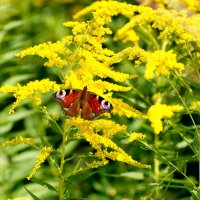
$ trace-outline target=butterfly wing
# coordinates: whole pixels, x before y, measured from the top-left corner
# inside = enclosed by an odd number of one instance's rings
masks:
[[[61,90],[53,94],[55,100],[59,102],[66,115],[71,116],[78,116],[80,108],[80,101],[82,93],[82,91],[77,89],[69,89],[65,90]]]
[[[109,102],[102,97],[99,96],[91,92],[86,92],[85,96],[83,96],[82,105],[81,104],[82,109],[81,116],[85,119],[91,120],[95,118],[97,116],[105,112],[107,112],[111,111],[113,107],[112,106]]]
[[[113,108],[111,104],[106,100],[102,97],[99,96],[94,93],[90,92],[87,91],[87,86],[82,90],[74,89],[61,90],[53,94],[54,99],[59,102],[63,109],[66,115],[70,116],[74,116],[77,117],[79,113],[80,108],[82,109],[81,113],[81,117],[88,120],[91,120],[102,113],[111,111]]]

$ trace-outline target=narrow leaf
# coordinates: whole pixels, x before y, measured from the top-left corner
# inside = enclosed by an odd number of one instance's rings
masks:
[[[24,186],[25,189],[30,195],[34,200],[42,200],[39,198],[31,192],[25,187]]]
[[[95,174],[96,173],[98,172],[82,172],[80,173],[74,174],[70,176],[69,176],[67,180],[70,182],[74,182],[78,181],[83,180]]]
[[[57,192],[57,190],[51,185],[45,182],[35,178],[32,180],[35,184],[36,183],[40,185],[49,189],[50,190]]]

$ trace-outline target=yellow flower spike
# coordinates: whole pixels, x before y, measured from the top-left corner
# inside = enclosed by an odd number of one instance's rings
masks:
[[[161,76],[161,75],[165,76],[169,76],[170,72],[172,71],[176,72],[180,74],[184,69],[184,65],[182,63],[178,63],[176,58],[176,54],[171,50],[167,52],[161,51],[149,52],[137,46],[135,47],[129,47],[117,53],[111,57],[105,63],[105,65],[109,66],[115,63],[119,63],[124,57],[128,57],[129,60],[135,60],[136,65],[138,65],[142,63],[146,63],[145,78],[148,79],[152,79],[154,74],[157,76]]]
[[[188,9],[194,11],[199,11],[200,9],[200,2],[197,0],[182,0],[182,2],[186,4],[187,8]]]
[[[162,131],[163,131],[162,119],[168,118],[167,119],[171,118],[174,114],[174,112],[178,112],[184,109],[183,108],[183,107],[179,105],[167,106],[169,105],[161,104],[154,104],[156,105],[151,106],[148,111],[147,116],[148,119],[151,123],[152,128],[154,129],[154,133],[157,134],[158,134]]]
[[[88,26],[89,25],[85,22],[76,22],[68,21],[70,22],[66,22],[63,24],[64,26],[74,28],[72,29],[73,35],[79,35],[77,34],[82,33],[86,31]]]
[[[63,88],[67,88],[69,87],[77,89],[81,89],[85,86],[87,85],[89,89],[96,88],[96,93],[95,90],[91,90],[94,92],[101,96],[102,96],[102,91],[127,91],[131,89],[131,87],[125,87],[115,84],[100,80],[95,81],[93,80],[93,76],[107,77],[111,77],[115,80],[120,82],[124,82],[125,80],[130,79],[137,77],[137,75],[131,75],[113,71],[108,68],[107,68],[95,65],[97,67],[93,69],[89,68],[89,66],[85,65],[84,71],[83,69],[79,69],[75,71],[76,72],[72,71],[65,77],[65,83]],[[106,71],[109,73],[102,72],[101,69]]]
[[[70,120],[66,120],[65,124],[66,128],[68,126],[75,126],[79,128],[79,131],[76,136],[78,138],[83,138],[90,143],[91,146],[98,151],[94,154],[99,158],[100,162],[95,163],[91,163],[90,162],[89,167],[94,167],[99,165],[100,164],[107,164],[106,159],[107,161],[107,158],[118,161],[127,163],[138,167],[147,168],[150,166],[142,164],[137,161],[134,160],[127,154],[125,152],[122,148],[118,147],[109,137],[110,137],[118,133],[118,132],[122,132],[126,131],[126,126],[122,126],[118,125],[114,122],[106,120],[98,120],[90,121],[77,117],[79,118],[70,118]],[[109,152],[106,150],[110,148]]]
[[[104,24],[109,22],[109,16],[113,16],[118,14],[122,14],[128,17],[132,16],[133,12],[133,11],[137,6],[132,5],[130,4],[122,3],[115,1],[103,1],[99,2],[96,2],[89,6],[83,9],[75,15],[74,14],[74,19],[80,18],[81,16],[85,15],[94,11],[98,12],[98,15],[103,17],[102,18],[98,17],[96,21],[99,21],[100,24]],[[105,9],[108,8],[109,6],[109,9]]]
[[[29,82],[29,83],[24,86],[22,86],[19,84],[18,84],[15,86],[6,85],[0,88],[0,93],[6,93],[10,92],[15,94],[12,94],[15,96],[16,100],[12,106],[9,112],[10,114],[14,112],[14,110],[19,104],[21,102],[26,99],[30,99],[32,101],[36,103],[36,105],[40,105],[41,103],[41,95],[48,92],[52,90],[57,91],[60,89],[60,86],[54,82],[49,80],[50,79],[44,79],[40,81],[37,81],[39,80]]]
[[[104,166],[108,164],[109,162],[110,161],[104,159],[99,161],[94,161],[90,163],[86,163],[88,169],[97,168],[101,166]]]
[[[36,172],[41,166],[42,162],[43,164],[47,158],[53,150],[53,148],[51,147],[43,147],[40,154],[37,156],[37,159],[34,167],[31,171],[29,175],[27,177],[28,181],[29,180],[33,177]]]
[[[103,136],[108,137],[110,137],[120,132],[122,132],[126,131],[126,126],[124,125],[120,125],[115,123],[115,122],[108,120],[101,119],[97,120],[90,121],[86,120],[83,119],[78,117],[79,118],[71,118],[65,122],[65,126],[76,126],[80,128],[80,130],[87,129],[89,126],[91,130],[93,130],[94,133],[97,133],[101,131],[102,129],[103,133]],[[78,132],[78,135],[81,135],[81,133],[79,134]]]
[[[120,99],[115,99],[113,98],[108,100],[112,103],[114,109],[113,109],[112,113],[115,114],[119,115],[120,116],[124,115],[129,118],[131,117],[136,118],[146,118],[146,116],[139,111],[137,110],[125,103]],[[115,109],[116,108],[118,109]]]
[[[79,63],[83,71],[88,72],[92,74],[94,75],[92,76],[97,76],[101,78],[105,78],[109,77],[118,82],[123,82],[128,79],[134,78],[137,75],[131,75],[119,72],[117,72],[109,68],[104,64],[100,62],[97,61],[90,53],[86,51],[82,51],[82,57],[83,55],[85,59],[84,60],[80,60]]]
[[[146,138],[146,136],[145,135],[141,133],[133,132],[129,138],[128,141],[131,142],[135,141],[136,140],[141,140]]]
[[[160,51],[156,51],[152,53],[147,53],[145,58],[147,63],[146,65],[145,78],[147,79],[151,79],[153,78],[153,74],[155,71],[156,76],[162,76],[160,75],[168,76],[170,76],[169,75],[171,71],[175,71],[180,74],[183,70],[184,69],[184,65],[182,63],[178,63],[176,59],[176,54],[172,53],[174,52],[170,50],[171,51],[166,52]]]
[[[158,29],[160,32],[160,39],[165,38],[172,35],[176,35],[181,39],[176,40],[179,42],[182,41],[182,45],[184,45],[184,42],[199,42],[198,38],[200,34],[193,34],[194,30],[195,29],[191,28],[190,16],[187,16],[186,11],[179,11],[173,10],[159,9],[155,10],[149,7],[139,6],[135,6],[130,4],[117,2],[118,1],[99,1],[101,2],[96,2],[84,9],[77,13],[74,17],[76,19],[88,13],[92,12],[94,20],[91,20],[91,24],[93,25],[93,29],[98,31],[101,29],[105,32],[103,29],[103,25],[107,24],[111,21],[111,17],[120,14],[125,16],[130,19],[128,23],[126,23],[123,27],[118,30],[115,38],[126,40],[128,40],[131,32],[133,28],[139,25],[149,25],[153,29]],[[195,0],[191,0],[190,7],[197,10],[199,9],[199,3]],[[187,5],[189,0],[184,0]],[[97,35],[103,35],[102,33],[100,34],[97,33]]]
[[[190,108],[195,110],[199,110],[200,108],[200,101],[193,101],[191,104]]]
[[[102,120],[97,120],[92,123],[91,122],[91,126],[96,132],[97,133],[102,130],[103,130],[103,136],[108,137],[108,138],[120,132],[125,132],[126,130],[126,126],[124,125],[120,125],[115,123],[115,122],[108,120],[100,119]]]
[[[117,63],[121,62],[123,58],[128,57],[129,60],[133,60],[137,58],[144,58],[142,59],[144,62],[145,54],[146,56],[145,51],[145,50],[139,47],[140,46],[136,46],[134,47],[130,47],[126,48],[110,57],[105,63],[106,66],[110,66],[116,63]]]
[[[116,35],[114,39],[116,40],[117,37],[118,41],[120,39],[122,39],[123,44],[124,43],[128,42],[132,42],[134,44],[132,45],[137,45],[139,40],[139,37],[134,30],[129,30],[127,33],[126,31],[126,35],[121,35],[119,36],[118,34],[118,38]]]
[[[91,146],[97,150],[97,153],[96,155],[99,155],[100,152],[100,159],[102,157],[111,159],[115,161],[115,160],[129,164],[130,164],[137,167],[146,168],[150,167],[150,166],[142,164],[137,161],[133,160],[129,155],[124,152],[124,150],[119,147],[113,142],[109,139],[95,134],[92,134],[90,131],[90,134],[85,134],[85,138],[89,143],[90,141]],[[103,151],[98,151],[98,149],[102,149],[101,145],[105,146],[104,147]],[[113,150],[111,151],[107,152],[107,148],[111,148]]]
[[[15,138],[14,138],[1,144],[0,143],[0,148],[2,148],[12,145],[21,144],[25,144],[36,147],[35,142],[36,141],[32,138],[17,137]]]
[[[49,61],[45,62],[44,66],[51,67],[58,66],[56,67],[62,68],[67,65],[68,65],[68,63],[66,59],[62,59],[61,56],[61,55],[65,55],[66,51],[66,47],[65,46],[67,42],[67,38],[64,38],[62,41],[58,41],[55,43],[50,42],[41,44],[27,49],[20,52],[16,54],[17,57],[21,57],[22,58],[28,55],[38,55],[43,58],[47,58],[48,60]],[[68,43],[70,43],[69,40]]]
[[[111,159],[115,161],[118,161],[126,163],[140,168],[148,168],[152,167],[150,165],[146,165],[139,162],[131,158],[132,157],[128,155],[124,152],[116,152],[118,151],[107,152],[105,149],[104,152],[103,152],[105,156],[106,157]]]
[[[10,198],[7,200],[29,200],[29,198],[25,197],[19,197],[15,198],[10,199]]]
[[[93,88],[95,89],[96,87],[96,91],[98,88],[100,93],[100,90],[101,92],[112,91],[121,91],[126,92],[132,89],[132,87],[126,87],[111,83],[106,81],[98,80],[96,81],[90,82],[92,83],[88,85],[88,88]],[[96,93],[100,95],[101,94],[97,92],[94,93]],[[93,90],[92,90],[90,91],[95,91]]]

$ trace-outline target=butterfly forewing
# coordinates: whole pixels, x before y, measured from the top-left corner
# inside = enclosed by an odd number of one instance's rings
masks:
[[[63,109],[66,115],[73,116],[78,116],[79,111],[80,107],[80,100],[82,91],[77,89],[76,90],[70,89],[72,90],[68,89],[66,90],[62,90],[54,94],[54,98],[59,102]]]

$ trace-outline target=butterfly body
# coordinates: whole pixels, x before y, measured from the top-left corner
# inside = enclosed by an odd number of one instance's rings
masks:
[[[61,90],[53,94],[54,99],[59,102],[63,109],[66,115],[71,116],[78,117],[80,111],[81,113],[81,117],[88,120],[92,120],[93,119],[97,116],[105,112],[107,112],[111,111],[113,107],[112,106],[109,102],[102,97],[99,96],[94,93],[87,91],[87,86],[85,86],[83,90],[75,89],[71,89]]]

